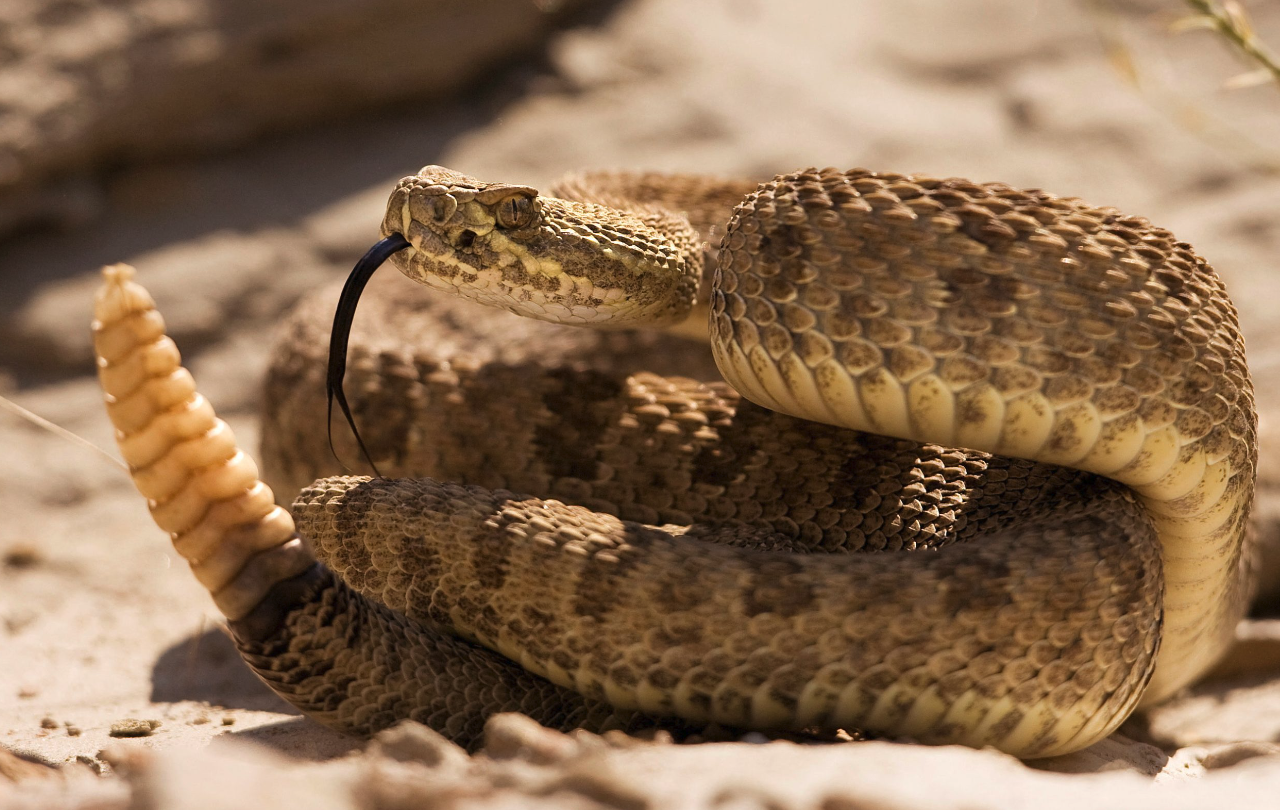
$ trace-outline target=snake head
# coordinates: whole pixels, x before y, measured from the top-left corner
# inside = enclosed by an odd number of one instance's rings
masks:
[[[391,259],[411,279],[435,288],[528,317],[560,323],[606,327],[670,324],[684,319],[690,312],[701,272],[701,246],[684,221],[656,211],[623,211],[539,195],[537,188],[507,183],[486,183],[440,166],[426,166],[413,176],[403,178],[392,193],[382,225],[382,236],[403,235],[411,246]]]
[[[431,165],[424,167],[415,175],[402,179],[393,193],[383,225],[383,236],[401,232],[418,250],[428,252],[439,261],[447,261],[450,256],[463,265],[475,264],[468,258],[482,255],[489,235],[496,230],[513,231],[538,227],[541,220],[541,208],[537,189],[529,186],[504,183],[485,183],[443,167]]]

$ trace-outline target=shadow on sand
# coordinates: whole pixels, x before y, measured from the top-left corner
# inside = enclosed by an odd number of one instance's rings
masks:
[[[295,710],[278,697],[247,668],[232,642],[222,630],[216,627],[187,638],[165,650],[153,666],[150,699],[155,702],[201,701],[218,707],[297,714]]]

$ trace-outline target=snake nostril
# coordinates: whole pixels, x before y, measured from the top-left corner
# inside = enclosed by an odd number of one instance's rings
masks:
[[[473,244],[476,234],[472,231],[468,229],[461,232],[458,238],[458,246],[462,248],[468,248]]]

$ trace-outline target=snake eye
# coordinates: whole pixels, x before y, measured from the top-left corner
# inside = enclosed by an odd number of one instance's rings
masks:
[[[496,213],[497,223],[499,227],[507,229],[523,228],[531,224],[535,216],[535,208],[533,198],[524,194],[515,194],[504,199],[498,203]]]

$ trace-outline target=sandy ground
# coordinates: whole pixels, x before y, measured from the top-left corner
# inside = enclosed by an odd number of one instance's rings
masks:
[[[1260,512],[1269,533],[1280,476],[1272,401],[1280,386],[1280,322],[1272,315],[1280,285],[1280,179],[1259,164],[1280,159],[1280,95],[1273,86],[1226,92],[1221,83],[1242,68],[1208,35],[1165,32],[1179,3],[1128,3],[1116,17],[1078,4],[1039,2],[816,2],[784,5],[754,0],[635,0],[610,6],[595,21],[554,35],[542,61],[493,74],[461,101],[395,104],[372,115],[309,127],[211,156],[169,155],[91,175],[102,208],[70,230],[28,233],[0,243],[1,393],[103,448],[113,445],[90,364],[87,324],[98,266],[130,262],[156,297],[202,388],[247,445],[255,445],[259,387],[273,325],[303,291],[344,274],[373,239],[391,183],[425,163],[441,163],[483,178],[542,184],[572,168],[622,166],[762,177],[805,165],[861,166],[1002,181],[1081,197],[1149,217],[1195,245],[1225,276],[1241,313],[1264,419]],[[212,738],[248,740],[308,764],[341,756],[361,745],[297,716],[249,675],[218,627],[217,615],[113,461],[0,412],[0,745],[34,760],[111,771],[137,749],[202,751]],[[1049,769],[1086,771],[1122,768],[1168,781],[1250,759],[1250,779],[1275,791],[1280,763],[1269,744],[1280,739],[1280,629],[1263,615],[1241,627],[1242,643],[1219,677],[1123,729],[1126,736]],[[994,775],[969,806],[1022,806],[998,791],[1041,789],[1040,776],[998,755],[902,748],[927,768]],[[128,719],[160,721],[147,737],[114,739],[112,725]],[[1280,9],[1256,4],[1263,37],[1280,44]],[[121,801],[122,783],[105,781],[89,789]],[[1128,61],[1104,53],[1103,41],[1126,43]],[[1116,781],[1069,788],[1108,796]],[[1137,89],[1116,65],[1137,70]],[[918,806],[905,793],[896,806]]]

